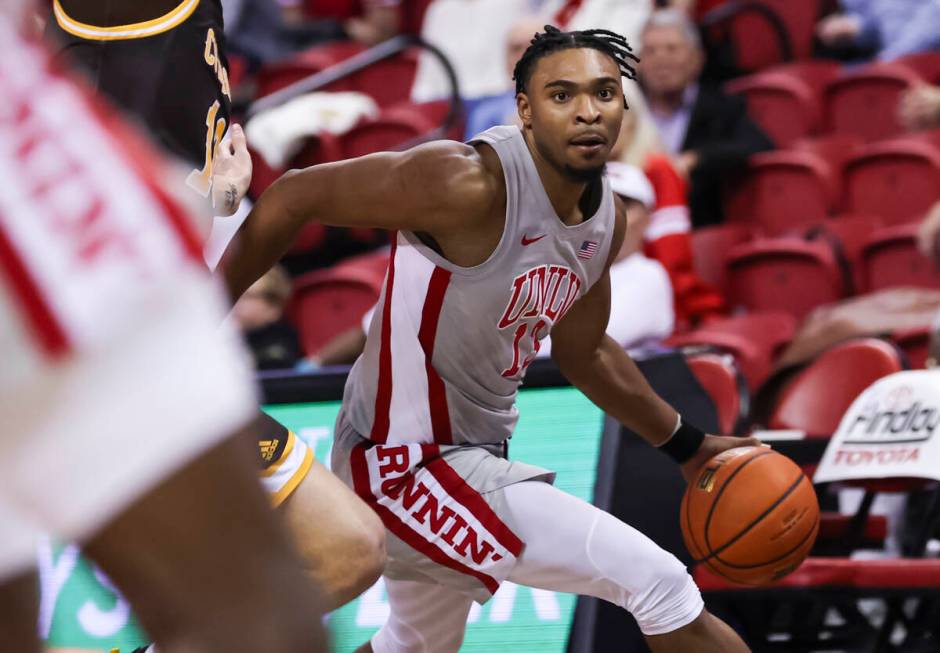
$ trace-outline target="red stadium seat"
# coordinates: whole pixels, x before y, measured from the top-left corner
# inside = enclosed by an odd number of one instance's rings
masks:
[[[861,277],[864,289],[871,291],[892,287],[905,286],[914,286],[932,288],[940,288],[940,271],[935,263],[923,256],[918,250],[916,238],[917,223],[882,228],[871,235],[862,251],[861,260]]]
[[[856,154],[862,143],[859,138],[847,135],[830,135],[821,137],[800,139],[794,143],[791,149],[762,153],[751,157],[748,172],[741,183],[726,192],[725,212],[728,221],[749,224],[769,235],[793,234],[831,214],[841,198],[843,169],[846,161]]]
[[[338,20],[343,20],[354,17],[362,10],[362,3],[358,0],[303,0],[302,4],[305,15],[311,18],[332,18]]]
[[[263,191],[289,168],[302,168],[326,162],[342,159],[342,151],[338,137],[329,133],[322,133],[317,136],[306,139],[302,147],[284,169],[272,169],[254,150],[250,150],[253,166],[252,177],[250,185],[251,196],[257,198]]]
[[[691,242],[695,270],[703,281],[719,289],[723,296],[726,292],[726,254],[733,246],[750,240],[753,236],[751,228],[741,224],[724,224],[703,227],[693,230],[691,234]]]
[[[890,334],[890,338],[895,345],[902,350],[907,358],[908,364],[911,369],[924,369],[926,366],[926,361],[928,357],[931,334],[929,327],[923,327],[896,331]]]
[[[409,49],[391,58],[378,62],[359,71],[351,76],[352,89],[371,96],[380,107],[387,107],[399,102],[408,100],[417,68],[418,51],[414,49]]]
[[[726,203],[728,221],[751,226],[756,230],[772,236],[792,233],[819,222],[832,212],[839,197],[839,176],[829,163],[814,153],[800,150],[780,150],[753,155],[750,159],[745,179]]]
[[[712,320],[690,332],[674,335],[666,340],[667,345],[677,347],[707,345],[732,354],[744,376],[751,391],[757,388],[771,373],[774,358],[792,339],[796,331],[796,320],[788,313],[777,311],[768,311]]]
[[[831,248],[826,244],[794,238],[767,238],[736,246],[728,254],[729,301],[732,305],[758,311],[779,310],[788,312],[799,321],[815,307],[841,299],[845,295],[847,281]]]
[[[293,168],[302,168],[327,162],[340,160],[342,156],[342,148],[339,137],[329,132],[324,132],[314,137],[308,138],[301,149],[293,158],[288,167]]]
[[[842,207],[845,212],[872,213],[882,216],[887,224],[898,224],[921,218],[940,197],[940,148],[922,140],[912,139],[899,139],[870,144],[859,150],[845,165]]]
[[[450,107],[450,100],[439,100],[437,101],[414,103],[406,103],[409,110],[420,114],[436,126],[442,126],[447,118]],[[442,137],[459,141],[463,140],[465,128],[465,122],[462,108],[458,107],[458,113],[456,119],[453,124]]]
[[[315,47],[295,55],[289,59],[262,66],[257,75],[257,97],[263,97],[305,78],[322,71],[365,50],[365,46],[353,41],[336,41]],[[344,91],[355,90],[352,80],[348,78],[337,81],[322,90],[333,91]]]
[[[808,239],[828,243],[835,253],[838,261],[846,266],[846,273],[853,294],[864,288],[865,281],[862,276],[861,255],[864,248],[873,233],[883,225],[880,216],[871,215],[839,214],[809,228],[803,235]]]
[[[249,186],[249,196],[256,199],[263,193],[265,189],[279,177],[285,171],[282,169],[275,169],[268,166],[263,157],[254,150],[249,147],[249,152],[252,162],[252,174]]]
[[[337,264],[336,268],[344,271],[355,270],[357,274],[362,274],[371,279],[373,283],[381,285],[384,281],[388,266],[389,260],[389,252],[387,248],[382,249],[349,258]]]
[[[837,76],[840,67],[837,63],[826,61],[806,61],[779,66],[748,76],[736,79],[726,84],[726,92],[743,95],[746,99],[749,114],[765,131],[779,147],[789,147],[800,138],[815,134],[821,128],[823,113],[821,96],[825,85]]]
[[[308,355],[313,354],[338,335],[359,324],[366,312],[374,306],[380,295],[384,272],[378,273],[379,264],[375,256],[362,260],[352,260],[325,270],[319,270],[305,274],[295,280],[293,297],[287,311],[289,318],[298,329],[304,350]],[[383,258],[387,262],[387,255]]]
[[[898,121],[898,105],[901,93],[925,79],[916,66],[907,65],[902,61],[873,63],[847,71],[827,85],[824,95],[825,111],[824,125],[828,131],[857,135],[870,142],[901,135],[905,131]]]
[[[921,141],[936,148],[940,148],[940,129],[933,129],[909,133],[904,136],[905,140]]]
[[[330,84],[322,90],[327,91],[357,91],[371,96],[381,108],[405,100],[409,97],[417,66],[418,51],[409,49],[392,57],[378,62]],[[287,60],[265,65],[259,70],[257,78],[257,96],[261,98],[300,80],[322,71],[364,51],[365,47],[353,41],[338,41],[316,47],[298,54]]]
[[[849,134],[828,134],[807,138],[803,138],[793,143],[791,149],[810,152],[818,156],[828,163],[836,173],[841,176],[844,165],[854,155],[864,143],[860,137]]]
[[[926,51],[920,53],[912,54],[897,58],[893,62],[897,64],[903,65],[917,73],[922,79],[929,83],[935,84],[940,82],[940,53],[933,51]]]
[[[327,234],[327,227],[323,224],[314,222],[306,225],[301,229],[287,253],[287,255],[294,255],[306,253],[316,249],[321,246],[325,242]]]
[[[757,12],[747,10],[736,14],[728,21],[721,21],[728,27],[722,27],[716,37],[730,40],[735,54],[736,64],[739,69],[747,71],[761,70],[784,61],[784,53],[780,47],[779,40],[768,18]],[[791,0],[752,0],[748,2],[729,3],[715,10],[716,14],[724,9],[741,7],[746,9],[751,5],[759,5],[771,11],[781,22],[794,59],[808,59],[812,53],[812,45],[815,25],[820,15],[820,8],[817,2],[806,0],[795,2]],[[704,22],[709,22],[711,12],[703,17]],[[711,35],[713,30],[709,29],[707,33]]]
[[[416,141],[436,127],[421,111],[407,105],[398,105],[384,111],[375,119],[362,121],[341,137],[343,158],[351,158],[375,152],[399,149],[403,144]]]
[[[409,34],[420,35],[424,17],[429,6],[433,0],[409,0],[409,1],[401,3],[400,8],[402,33]]]
[[[691,354],[687,356],[687,364],[695,377],[712,400],[718,416],[721,434],[732,435],[740,432],[748,410],[748,392],[745,379],[737,368],[731,355],[705,352]]]
[[[882,226],[882,221],[880,217],[875,215],[851,214],[839,214],[819,224],[817,228],[835,237],[848,263],[853,266],[860,262],[862,250],[872,234]]]
[[[825,352],[795,376],[783,390],[777,400],[769,418],[768,425],[770,429],[792,429],[804,431],[808,437],[830,437],[837,427],[843,415],[857,396],[877,379],[903,370],[905,366],[898,349],[886,341],[874,338],[861,338],[840,344]]]

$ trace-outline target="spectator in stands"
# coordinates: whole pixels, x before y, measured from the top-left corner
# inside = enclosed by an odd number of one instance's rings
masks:
[[[940,202],[936,202],[929,211],[920,225],[917,236],[918,240],[918,247],[921,253],[932,260],[936,265],[940,266]],[[940,313],[937,313],[932,324],[926,367],[931,368],[940,367]]]
[[[899,104],[899,120],[905,128],[911,131],[927,130],[940,128],[940,86],[921,84],[904,93]],[[920,251],[940,265],[940,200],[928,212],[918,231],[918,244]],[[940,361],[940,317],[935,328],[935,336],[931,347],[933,360]]]
[[[311,18],[304,15],[302,4],[299,0],[222,0],[228,49],[247,58],[253,65],[286,58],[297,52],[327,41],[351,39],[370,46],[396,33],[395,8],[383,4],[366,3],[364,16],[341,17],[329,15]]]
[[[722,186],[727,183],[733,183],[734,175],[743,171],[749,156],[761,151],[772,149],[773,143],[748,116],[743,99],[724,94],[719,87],[699,83],[704,57],[697,29],[684,12],[677,9],[665,9],[653,13],[642,33],[639,72],[652,117],[666,151],[672,158],[675,169],[690,183],[689,200],[693,224],[697,226],[719,223],[723,220],[722,201]]]
[[[528,0],[433,0],[425,14],[421,36],[442,51],[454,67],[460,87],[460,95],[465,101],[497,95],[505,91],[505,53],[499,44],[506,42],[506,37],[512,25],[532,12],[533,2]],[[421,53],[410,99],[416,102],[426,102],[447,98],[450,93],[450,84],[439,61],[427,51]]]
[[[285,321],[283,315],[292,290],[291,279],[281,267],[275,266],[250,287],[235,304],[232,310],[232,316],[241,328],[249,349],[253,354],[257,369],[262,370],[293,367],[302,356],[298,335],[294,328]]]
[[[940,0],[840,0],[842,12],[825,17],[818,23],[816,33],[822,44],[832,50],[850,49],[858,55],[865,55],[882,60],[889,60],[906,55],[940,48]]]
[[[515,85],[512,79],[515,65],[529,45],[534,35],[543,30],[544,22],[541,18],[526,14],[512,25],[506,37],[505,50],[505,77],[506,89],[501,93],[481,99],[472,103],[467,103],[467,113],[465,139],[469,139],[476,134],[496,125],[518,124]]]
[[[718,290],[710,286],[699,277],[694,268],[691,244],[691,224],[686,197],[686,184],[665,154],[647,105],[634,85],[627,83],[624,90],[630,110],[626,112],[620,135],[612,153],[615,160],[608,164],[608,175],[613,191],[623,196],[642,201],[650,214],[647,227],[643,233],[643,247],[646,255],[660,262],[669,274],[673,293],[677,323],[680,329],[724,313],[725,302]],[[647,194],[640,191],[644,185],[649,189]]]
[[[655,0],[548,0],[541,8],[541,12],[545,17],[545,21],[564,30],[582,30],[596,28],[606,28],[623,35],[633,47],[637,48],[641,31],[654,8]]]
[[[696,23],[700,23],[705,16],[709,12],[730,1],[731,0],[669,0],[664,4],[685,11]],[[665,3],[660,2],[659,7]]]
[[[401,31],[401,10],[402,0],[276,0],[290,6],[289,12],[295,21],[301,21],[305,18],[318,20],[329,19],[341,22],[348,37],[362,44],[370,47],[396,35]]]

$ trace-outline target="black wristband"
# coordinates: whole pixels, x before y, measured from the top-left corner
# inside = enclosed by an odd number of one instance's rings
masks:
[[[680,465],[693,457],[700,447],[705,438],[705,433],[699,429],[691,425],[681,421],[679,428],[671,437],[671,438],[658,448],[669,456]]]

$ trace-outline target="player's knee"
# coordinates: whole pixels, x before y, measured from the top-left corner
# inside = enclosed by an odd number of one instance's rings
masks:
[[[625,607],[633,614],[644,635],[658,635],[671,632],[692,622],[701,614],[704,605],[700,592],[683,564],[674,555],[662,550],[662,556],[658,559],[645,587],[630,596]]]

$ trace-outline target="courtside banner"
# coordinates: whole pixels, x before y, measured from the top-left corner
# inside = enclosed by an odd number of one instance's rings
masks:
[[[862,393],[849,408],[830,442],[814,477],[814,483],[864,478],[910,477],[940,479],[940,371],[917,370],[901,372],[880,379]]]

